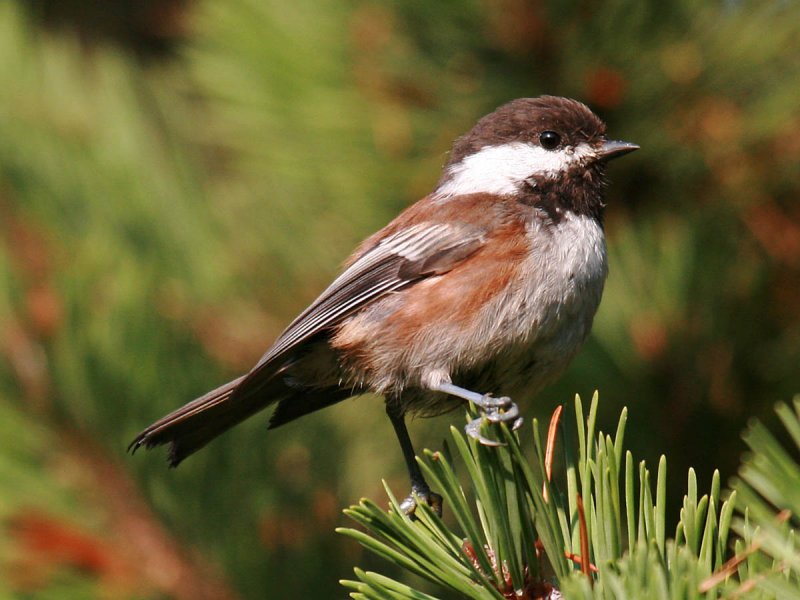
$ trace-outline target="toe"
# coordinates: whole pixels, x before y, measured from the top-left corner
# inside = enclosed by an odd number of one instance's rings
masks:
[[[483,445],[495,447],[504,445],[503,443],[492,440],[483,436],[480,431],[481,426],[483,423],[483,418],[479,418],[471,421],[465,426],[465,430],[466,434],[476,440]]]
[[[411,494],[400,503],[400,508],[402,512],[408,516],[413,516],[416,510],[417,504],[415,496]]]
[[[485,412],[485,418],[492,423],[507,423],[514,422],[519,416],[519,409],[517,405],[512,403],[506,409],[493,409]]]
[[[427,503],[434,512],[440,517],[442,516],[443,504],[443,500],[442,496],[433,492],[428,493]]]
[[[513,403],[509,397],[503,397],[495,398],[490,394],[486,394],[481,397],[480,401],[475,402],[476,405],[485,410],[496,408],[504,408]]]
[[[435,493],[428,490],[420,490],[410,493],[400,504],[400,508],[403,513],[414,519],[418,504],[418,499],[426,504],[440,517],[442,516],[443,499],[441,495]]]

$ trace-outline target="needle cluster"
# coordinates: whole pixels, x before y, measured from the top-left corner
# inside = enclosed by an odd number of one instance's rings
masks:
[[[434,600],[438,593],[485,600],[561,598],[655,599],[678,598],[800,598],[800,551],[793,532],[800,524],[800,464],[760,425],[754,426],[744,437],[754,454],[746,459],[732,490],[722,491],[719,473],[715,471],[709,493],[700,496],[694,470],[689,470],[687,490],[674,533],[667,536],[667,459],[662,456],[655,474],[623,448],[627,410],[622,411],[614,437],[595,430],[598,401],[596,394],[586,416],[580,400],[576,397],[574,428],[560,423],[561,408],[554,415],[545,440],[536,421],[533,426],[533,453],[528,457],[518,434],[500,425],[504,446],[487,448],[452,427],[453,453],[447,447],[441,452],[427,451],[419,463],[429,481],[443,494],[446,521],[422,503],[412,519],[405,514],[387,486],[391,506],[386,511],[368,499],[344,511],[362,527],[338,530],[392,563],[431,582],[425,592],[381,574],[355,570],[358,581],[342,581],[356,600],[385,598]],[[800,399],[792,408],[781,406],[777,412],[800,450]],[[465,489],[455,474],[456,461],[462,465],[470,485]]]

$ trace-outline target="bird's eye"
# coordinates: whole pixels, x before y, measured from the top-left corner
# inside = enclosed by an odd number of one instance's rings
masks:
[[[548,150],[552,150],[556,148],[560,145],[561,141],[561,136],[557,133],[553,131],[545,131],[540,134],[539,139],[541,145],[544,149]]]

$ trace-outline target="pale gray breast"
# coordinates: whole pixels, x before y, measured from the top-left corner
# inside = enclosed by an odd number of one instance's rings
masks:
[[[490,384],[492,379],[527,380],[530,388],[536,390],[560,374],[578,350],[588,334],[601,297],[607,271],[607,256],[603,230],[595,218],[567,212],[557,224],[544,219],[533,219],[528,226],[531,248],[525,271],[520,278],[520,282],[498,308],[498,325],[506,339],[513,340],[497,356],[480,383]]]
[[[498,395],[519,395],[518,399],[525,400],[561,374],[585,341],[600,301],[607,272],[607,253],[602,226],[591,217],[566,213],[557,224],[540,219],[532,221],[528,230],[532,250],[525,269],[519,276],[517,283],[482,310],[483,325],[470,334],[474,354],[491,358],[478,364],[453,364],[450,373],[453,383],[477,392]],[[423,414],[438,414],[458,403],[436,404],[443,401],[442,396],[418,391],[412,402],[411,410]],[[494,352],[485,352],[489,346]]]
[[[608,270],[606,245],[602,227],[596,219],[589,216],[566,212],[557,224],[535,219],[528,227],[532,250],[529,260],[529,272],[534,274],[526,291],[534,311],[543,322],[545,333],[554,318],[557,325],[578,316],[593,315],[599,304]]]
[[[607,272],[607,255],[603,230],[597,220],[587,216],[566,212],[557,224],[543,219],[533,219],[527,227],[531,250],[525,267],[519,274],[517,284],[512,286],[487,309],[486,319],[493,319],[498,348],[504,345],[531,347],[555,345],[566,351],[580,343],[588,333],[592,318],[599,304]],[[506,340],[512,344],[502,344],[500,340]]]
[[[529,380],[530,387],[536,390],[556,377],[564,370],[586,339],[599,304],[608,270],[606,245],[602,227],[597,220],[589,216],[565,212],[559,222],[554,223],[543,220],[533,220],[529,226],[532,251],[528,259],[528,271],[527,284],[519,291],[521,298],[509,304],[524,307],[514,321],[513,315],[507,315],[515,327],[515,337],[522,342],[509,349],[506,366],[509,379],[519,378]]]

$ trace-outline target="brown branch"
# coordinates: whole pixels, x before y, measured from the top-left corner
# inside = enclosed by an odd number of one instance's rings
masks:
[[[594,581],[591,573],[591,563],[589,557],[589,547],[588,530],[586,522],[585,513],[583,502],[581,495],[577,494],[576,498],[579,520],[580,546],[581,550],[581,570],[588,577],[591,586]]]

